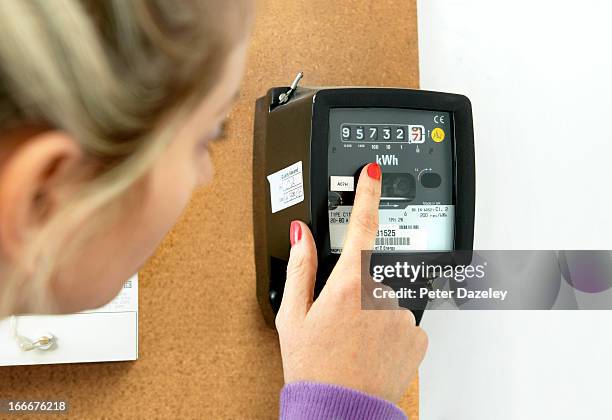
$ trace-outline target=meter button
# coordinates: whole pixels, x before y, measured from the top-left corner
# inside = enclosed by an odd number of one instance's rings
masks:
[[[440,186],[441,184],[441,179],[440,175],[434,172],[427,172],[421,176],[421,184],[426,188],[436,188]]]
[[[329,192],[328,195],[328,210],[335,210],[338,206],[342,205],[343,201],[341,195],[337,192]]]

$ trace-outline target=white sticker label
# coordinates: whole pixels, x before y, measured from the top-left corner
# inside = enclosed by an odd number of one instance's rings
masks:
[[[272,214],[299,203],[304,200],[303,178],[302,167],[302,160],[294,164],[269,175],[267,177],[270,184],[270,192],[271,206]]]
[[[454,229],[454,205],[410,205],[402,209],[379,209],[379,227],[374,247],[374,251],[396,252],[419,251],[444,251],[453,249]],[[352,210],[352,206],[340,206],[328,211],[329,219],[330,245],[332,253],[341,253],[348,228],[348,224]]]
[[[330,176],[330,190],[333,191],[350,191],[350,192],[354,191],[354,176]]]

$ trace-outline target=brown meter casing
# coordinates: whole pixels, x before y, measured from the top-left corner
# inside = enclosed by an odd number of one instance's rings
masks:
[[[290,249],[289,232],[291,220],[301,220],[308,224],[313,233],[318,252],[318,268],[315,292],[317,296],[338,259],[339,254],[333,250],[330,240],[330,217],[328,212],[331,207],[330,177],[329,164],[336,162],[346,170],[357,172],[363,165],[381,157],[358,152],[345,153],[342,147],[330,147],[330,114],[338,110],[349,113],[353,109],[367,118],[368,112],[389,113],[420,111],[442,112],[449,117],[447,122],[448,140],[446,152],[448,163],[442,173],[432,173],[425,177],[411,175],[418,160],[427,158],[426,144],[409,146],[422,153],[411,155],[411,168],[404,171],[409,182],[401,185],[403,173],[392,173],[396,169],[383,167],[383,190],[385,186],[385,176],[388,172],[387,181],[395,183],[389,187],[401,187],[410,192],[401,199],[410,200],[422,194],[431,193],[441,183],[447,202],[454,207],[454,225],[452,234],[452,250],[471,250],[473,241],[475,184],[474,151],[471,104],[465,96],[446,93],[394,88],[304,88],[274,87],[256,101],[253,154],[253,205],[257,298],[267,323],[272,326],[282,298]],[[267,177],[296,163],[302,161],[303,200],[280,211],[272,212],[270,186]],[[386,205],[395,205],[397,197],[388,197]],[[351,201],[350,192],[342,195],[339,200]],[[418,322],[423,311],[413,311]],[[360,139],[360,129],[355,125],[354,131]],[[394,156],[387,155],[390,164],[394,164]],[[403,137],[397,139],[393,147],[397,148]],[[352,129],[349,125],[345,133],[350,133]],[[381,148],[387,147],[381,138]],[[425,189],[419,182],[428,184]],[[430,153],[436,145],[432,143]]]

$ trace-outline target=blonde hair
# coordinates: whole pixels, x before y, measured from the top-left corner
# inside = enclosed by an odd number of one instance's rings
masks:
[[[67,242],[74,248],[93,232],[80,232],[78,240],[68,240],[68,233],[81,221],[94,213],[112,214],[108,209],[150,168],[167,144],[178,124],[206,94],[217,79],[228,52],[247,35],[251,11],[250,0],[0,0],[0,127],[4,130],[26,126],[39,126],[66,131],[79,141],[83,151],[97,163],[99,170],[74,199],[32,244],[28,257],[0,282],[0,317],[15,311],[17,294],[29,293],[37,310],[54,311],[47,285],[62,255],[67,255]],[[97,229],[102,228],[103,222],[98,220]]]

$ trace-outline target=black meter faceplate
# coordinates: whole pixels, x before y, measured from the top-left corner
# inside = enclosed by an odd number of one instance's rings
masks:
[[[369,162],[377,162],[382,168],[382,191],[379,209],[379,231],[374,250],[388,252],[415,251],[453,251],[454,231],[452,119],[449,112],[408,109],[378,108],[334,108],[330,110],[329,123],[328,169],[329,181],[328,206],[330,247],[333,254],[341,252],[353,202],[356,172]]]

